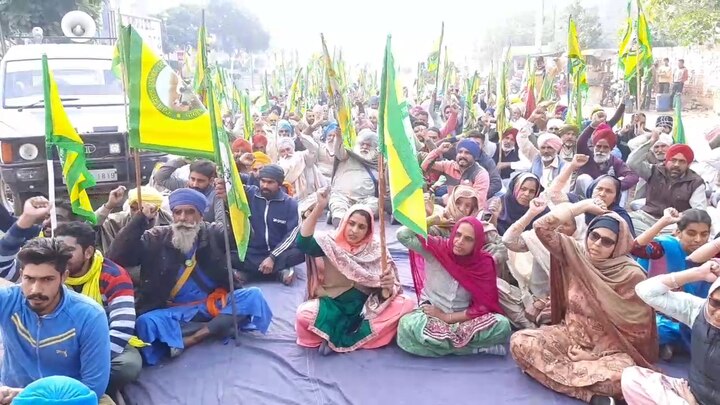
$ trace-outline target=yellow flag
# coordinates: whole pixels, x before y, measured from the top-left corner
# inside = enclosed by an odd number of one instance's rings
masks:
[[[132,148],[157,151],[192,157],[214,158],[214,148],[210,128],[210,116],[198,97],[193,91],[192,85],[185,83],[177,73],[144,42],[142,38],[132,27],[122,27],[118,44],[120,48],[121,62],[128,78],[129,114],[129,143]]]

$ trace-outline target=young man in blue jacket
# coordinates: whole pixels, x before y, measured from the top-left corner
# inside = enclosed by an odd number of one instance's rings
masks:
[[[240,282],[259,279],[278,278],[286,285],[291,284],[295,277],[293,266],[300,264],[304,261],[304,255],[296,247],[295,242],[299,228],[298,202],[282,191],[280,187],[284,180],[284,172],[280,166],[273,164],[263,167],[258,173],[259,186],[245,186],[246,193],[251,213],[250,219],[252,230],[245,261],[241,263],[234,263],[233,267],[237,270],[236,275]],[[225,195],[224,189],[218,194]],[[220,184],[221,189],[225,185]]]
[[[94,391],[99,399],[103,396],[108,384],[110,372],[110,343],[108,322],[104,311],[100,305],[88,298],[65,288],[64,283],[68,275],[67,266],[72,254],[68,247],[55,239],[38,238],[25,242],[36,235],[34,224],[41,221],[49,212],[50,204],[44,197],[34,197],[26,201],[23,213],[0,240],[0,256],[6,259],[0,263],[0,273],[7,277],[19,270],[21,285],[14,285],[4,280],[0,290],[0,327],[5,347],[0,380],[7,386],[0,388],[6,397],[17,395],[26,385],[45,376],[62,375],[77,379]],[[108,397],[103,397],[100,404],[113,403]]]

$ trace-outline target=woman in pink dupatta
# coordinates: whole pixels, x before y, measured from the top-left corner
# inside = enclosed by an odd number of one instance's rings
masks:
[[[388,345],[395,336],[399,319],[415,307],[414,301],[403,295],[395,264],[387,251],[387,272],[382,272],[380,244],[374,238],[373,216],[370,207],[356,205],[351,207],[343,218],[336,232],[314,235],[316,223],[327,205],[329,192],[327,188],[317,192],[317,203],[302,225],[297,242],[297,247],[312,259],[308,261],[308,288],[309,300],[298,307],[296,322],[297,344],[306,347],[319,347],[322,354],[333,352],[349,352],[360,348],[372,349]],[[316,264],[315,258],[322,258],[322,267]]]
[[[509,320],[502,314],[496,280],[496,272],[494,258],[483,249],[485,242],[485,231],[481,222],[472,216],[456,221],[449,238],[430,236],[426,239],[413,233],[409,228],[403,227],[398,230],[397,237],[402,244],[423,257],[425,261],[424,274],[413,274],[416,284],[416,289],[420,290],[421,308],[403,317],[398,328],[398,344],[403,350],[416,355],[430,357],[484,353],[502,355],[506,354],[505,345],[511,333]]]

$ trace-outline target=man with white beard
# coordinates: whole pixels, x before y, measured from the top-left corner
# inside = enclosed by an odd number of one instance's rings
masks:
[[[608,175],[613,176],[619,179],[621,183],[621,190],[624,192],[633,187],[638,183],[639,177],[637,173],[629,167],[619,157],[612,155],[611,151],[615,148],[617,141],[617,137],[610,126],[605,123],[600,123],[591,136],[593,158],[578,170],[579,174],[576,181],[576,186],[575,190],[576,194],[584,196],[588,186],[597,178],[603,175]],[[580,153],[580,147],[583,141],[582,139],[578,141],[578,153]],[[624,204],[625,193],[620,204]]]
[[[270,324],[272,313],[260,290],[256,288],[235,289],[229,282],[224,245],[223,225],[218,223],[207,223],[202,220],[202,215],[208,203],[204,195],[192,189],[184,188],[173,191],[168,198],[174,222],[169,226],[150,226],[158,212],[155,205],[145,204],[111,244],[107,257],[122,266],[140,266],[141,283],[136,288],[136,306],[139,316],[136,321],[136,331],[139,338],[150,345],[140,350],[146,363],[152,365],[157,364],[166,354],[175,357],[185,349],[212,337],[225,338],[233,333],[232,302],[234,300],[238,318],[238,326],[248,330],[259,330],[265,334]]]
[[[378,135],[367,128],[358,133],[353,150],[346,149],[340,136],[336,135],[334,140],[335,152],[335,161],[332,179],[332,190],[330,195],[329,204],[333,225],[337,227],[351,205],[360,204],[366,205],[373,210],[373,214],[377,216],[378,204],[378,175],[377,171],[378,143]]]

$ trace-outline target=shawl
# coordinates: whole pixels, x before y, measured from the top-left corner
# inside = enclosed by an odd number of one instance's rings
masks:
[[[335,233],[324,233],[315,237],[316,241],[329,261],[335,266],[340,273],[354,283],[372,290],[365,304],[364,312],[366,319],[372,319],[384,310],[389,304],[401,291],[397,267],[388,251],[386,251],[388,261],[387,268],[395,274],[396,286],[389,298],[383,298],[381,284],[382,272],[380,243],[373,237],[374,221],[371,220],[367,235],[359,244],[351,246],[345,238],[344,233],[349,218],[357,211],[363,211],[368,213],[372,220],[373,214],[369,207],[361,205],[354,205],[348,209]]]
[[[522,206],[517,200],[515,195],[525,181],[531,180],[536,182],[537,186],[537,191],[534,197],[537,197],[540,193],[540,181],[538,177],[531,173],[521,173],[511,179],[506,192],[502,197],[502,211],[498,218],[497,225],[498,231],[502,236],[512,224],[517,221],[526,213],[529,208],[528,206]],[[532,226],[533,221],[527,226],[526,231]]]
[[[494,258],[488,252],[484,251],[485,239],[485,232],[482,224],[476,217],[464,217],[456,223],[449,238],[445,238],[430,236],[426,239],[418,234],[417,236],[424,250],[433,256],[440,264],[471,296],[470,306],[467,310],[467,317],[474,318],[490,313],[503,313],[499,303],[499,297],[496,278],[497,276]],[[475,231],[475,244],[472,254],[465,256],[456,256],[453,252],[453,240],[461,223],[469,223]]]
[[[95,250],[92,263],[85,275],[78,277],[67,276],[65,283],[68,285],[73,287],[82,286],[81,293],[101,305],[103,305],[102,294],[100,288],[100,278],[104,260],[102,253],[97,250]]]
[[[461,212],[457,206],[457,200],[460,198],[471,198],[475,199],[475,209],[467,216],[476,217],[480,211],[476,192],[472,187],[465,185],[459,185],[454,188],[449,198],[446,206],[440,215],[431,215],[428,219],[428,226],[436,226],[449,229],[453,227],[457,221],[466,216]]]
[[[631,219],[627,211],[620,204],[622,190],[620,180],[613,176],[607,175],[602,175],[595,179],[588,187],[586,191],[586,198],[592,198],[594,190],[600,181],[607,178],[612,180],[616,191],[615,199],[612,205],[607,207],[610,210],[617,214],[628,224],[629,230],[632,236],[635,237],[636,233]],[[589,225],[596,216],[587,212],[585,215],[585,222]]]
[[[653,369],[652,365],[658,358],[658,338],[654,311],[636,295],[635,286],[646,278],[641,266],[628,256],[634,243],[627,224],[618,214],[612,212],[598,217],[609,217],[618,221],[620,229],[611,258],[598,262],[592,262],[586,252],[585,241],[579,242],[573,238],[559,234],[558,242],[563,254],[559,256],[553,255],[551,266],[551,295],[552,323],[556,324],[562,321],[570,304],[567,298],[567,287],[571,280],[580,285],[587,298],[587,305],[591,306],[597,322],[603,327],[605,334],[614,338],[623,352],[631,356],[638,366]]]

